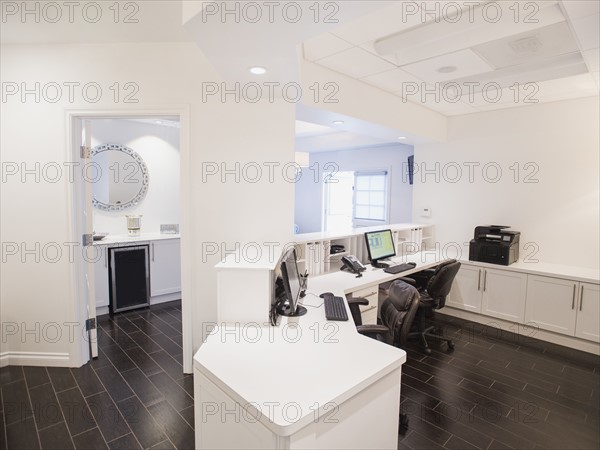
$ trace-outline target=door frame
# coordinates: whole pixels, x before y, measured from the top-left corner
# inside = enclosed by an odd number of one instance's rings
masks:
[[[181,283],[183,355],[183,373],[192,373],[193,349],[193,305],[191,301],[192,245],[191,223],[190,204],[191,191],[190,152],[190,106],[185,104],[168,107],[150,107],[142,109],[105,109],[67,110],[65,114],[66,148],[66,161],[79,162],[80,156],[75,133],[75,121],[83,119],[120,118],[124,119],[136,117],[178,116],[180,124],[180,205]],[[74,312],[78,326],[70,342],[70,366],[79,367],[87,362],[89,353],[87,342],[81,328],[87,318],[87,311],[78,294],[85,284],[80,283],[86,271],[80,259],[75,258],[71,268],[71,301],[70,311]],[[75,242],[81,242],[81,232],[79,228],[79,218],[81,214],[77,202],[78,183],[68,182],[67,203],[69,234]]]

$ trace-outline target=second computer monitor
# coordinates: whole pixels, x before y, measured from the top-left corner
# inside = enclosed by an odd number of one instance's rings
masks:
[[[368,252],[369,258],[373,266],[377,266],[384,265],[378,263],[380,260],[396,256],[395,247],[391,230],[379,230],[381,231],[365,232],[365,239]]]
[[[302,287],[302,283],[298,269],[295,249],[291,249],[282,257],[281,266],[282,281],[285,295],[287,302],[279,306],[277,310],[278,314],[285,316],[300,316],[306,314],[307,310],[302,306],[298,304]]]

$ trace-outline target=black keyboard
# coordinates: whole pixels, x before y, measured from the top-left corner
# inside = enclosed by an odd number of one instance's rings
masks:
[[[416,267],[416,263],[410,262],[409,263],[405,263],[393,266],[388,267],[383,269],[385,273],[396,274],[412,269]]]
[[[323,294],[325,313],[327,320],[338,321],[348,321],[348,316],[346,311],[344,299],[341,297],[334,296],[331,294]]]

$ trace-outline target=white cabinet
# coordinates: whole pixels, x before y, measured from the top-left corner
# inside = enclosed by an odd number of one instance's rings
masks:
[[[593,284],[581,282],[579,289],[579,306],[577,312],[577,318],[575,332],[575,336],[584,339],[600,342],[600,286]]]
[[[597,342],[600,342],[600,290],[598,285],[594,284],[564,279],[532,275],[529,282],[527,298],[526,321],[534,323],[542,329]]]
[[[539,327],[539,328],[564,334],[574,335],[576,322],[576,317],[577,313],[576,308],[578,288],[578,282],[569,280],[542,276],[530,275],[528,285],[525,321]]]
[[[452,286],[450,293],[447,298],[446,305],[452,307],[499,318],[510,321],[522,323],[524,318],[527,280],[527,275],[506,270],[485,268],[469,264],[462,264]]]
[[[482,272],[483,278],[481,282],[482,298],[481,313],[490,316],[518,323],[523,323],[525,315],[525,307],[527,287],[527,274],[505,270],[501,270],[485,268]]]
[[[482,269],[473,265],[462,264],[458,272],[446,301],[446,305],[456,308],[474,312],[481,313],[481,300],[482,296],[481,285]]]
[[[109,283],[108,260],[108,247],[105,245],[95,245],[97,258],[94,263],[95,278],[94,286],[96,307],[109,306]]]
[[[181,291],[180,249],[180,239],[166,239],[164,240],[158,240],[150,242],[150,273],[151,295],[152,297]]]

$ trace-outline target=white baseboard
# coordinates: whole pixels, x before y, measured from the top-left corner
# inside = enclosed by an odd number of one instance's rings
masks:
[[[71,367],[70,356],[68,353],[57,353],[19,352],[5,352],[0,355],[0,367],[4,367],[9,365],[20,366],[38,366],[61,367]]]
[[[518,324],[500,319],[466,311],[461,310],[447,306],[435,313],[444,315],[443,314],[467,320],[514,333],[518,333],[523,338],[531,338],[549,342],[593,354],[600,355],[600,344],[593,342],[540,329],[533,329],[522,324]]]
[[[182,299],[181,298],[181,292],[174,292],[176,293],[172,293],[151,297],[150,302],[151,305],[154,305]]]
[[[181,298],[181,292],[172,293],[161,295],[155,296],[150,298],[150,305],[154,305],[182,299]],[[103,305],[101,306],[97,306],[96,311],[97,316],[109,314],[109,305]]]

